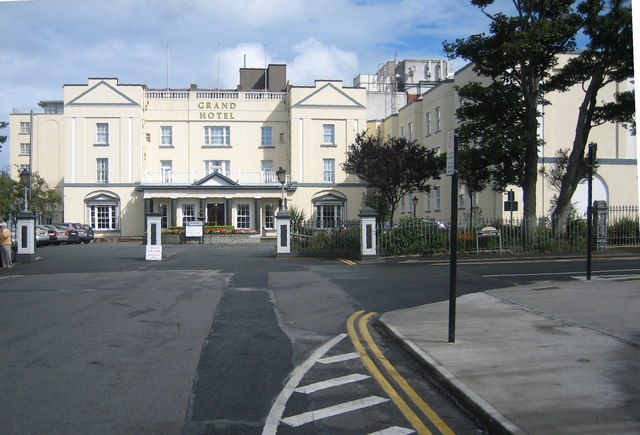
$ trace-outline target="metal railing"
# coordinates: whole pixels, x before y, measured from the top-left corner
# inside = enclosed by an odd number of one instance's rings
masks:
[[[501,251],[520,252],[581,252],[587,250],[587,223],[586,216],[574,216],[567,221],[566,226],[561,230],[557,228],[551,217],[537,219],[531,226],[524,220],[498,220],[476,219],[471,227],[468,222],[462,221],[458,223],[458,251],[463,252],[497,252]],[[448,222],[442,222],[431,219],[407,218],[392,227],[381,225],[377,228],[377,238],[378,254],[382,256],[399,255],[429,255],[449,252],[450,226]],[[609,247],[632,246],[640,246],[639,210],[637,206],[613,206],[608,208],[606,241]],[[596,230],[593,234],[594,240],[593,249],[595,249]]]
[[[210,174],[197,171],[164,173],[160,171],[150,172],[146,172],[143,176],[143,184],[189,185],[194,183]],[[280,185],[276,173],[272,171],[221,171],[220,174],[236,183],[243,185]],[[290,175],[287,175],[286,184],[290,183]]]
[[[326,228],[319,228],[317,221],[312,219],[307,221],[291,221],[291,252],[307,255],[328,256],[358,256],[360,252],[360,220],[336,222],[334,227]]]

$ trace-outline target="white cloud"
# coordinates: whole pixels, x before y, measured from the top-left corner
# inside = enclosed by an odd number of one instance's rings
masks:
[[[292,52],[296,55],[293,59],[289,61],[287,74],[290,82],[295,85],[313,85],[314,80],[319,79],[344,80],[344,86],[352,86],[352,80],[357,74],[359,64],[357,54],[342,50],[334,46],[326,46],[314,38],[310,38],[298,44],[292,46]]]

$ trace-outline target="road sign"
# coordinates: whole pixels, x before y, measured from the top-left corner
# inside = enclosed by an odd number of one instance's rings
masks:
[[[446,163],[446,175],[449,176],[453,175],[455,171],[455,131],[452,129],[447,132],[447,140]]]

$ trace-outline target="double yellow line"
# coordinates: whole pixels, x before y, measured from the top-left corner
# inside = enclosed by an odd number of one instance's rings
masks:
[[[447,425],[419,395],[397,371],[394,366],[390,363],[373,340],[367,326],[368,321],[375,313],[364,314],[363,309],[352,314],[347,321],[347,327],[350,338],[359,354],[361,359],[372,376],[379,384],[409,422],[419,434],[432,434],[428,427],[393,385],[397,385],[418,410],[437,428],[440,433],[448,435],[455,434]],[[368,348],[367,352],[360,337],[364,340]],[[374,363],[374,358],[378,363]]]

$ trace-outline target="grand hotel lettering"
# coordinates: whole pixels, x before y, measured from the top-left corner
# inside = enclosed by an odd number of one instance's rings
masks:
[[[211,120],[231,120],[235,119],[232,111],[236,109],[236,102],[199,102],[197,106],[200,111],[199,116],[202,121],[208,119]]]

